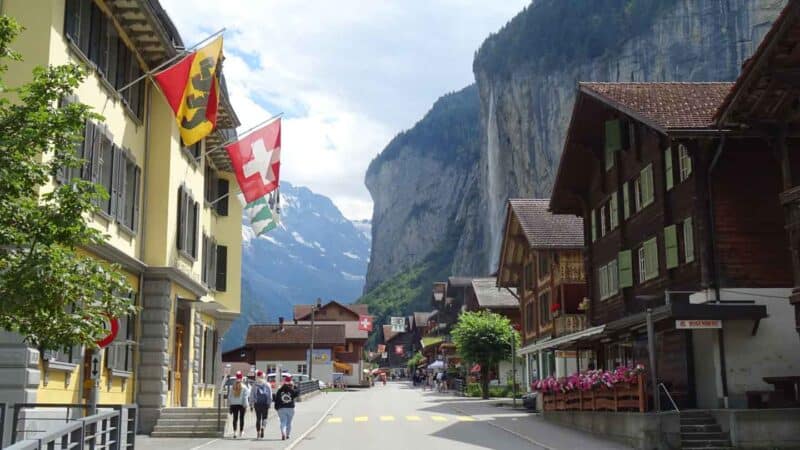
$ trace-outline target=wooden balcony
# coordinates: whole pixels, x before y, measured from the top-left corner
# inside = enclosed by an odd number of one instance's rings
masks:
[[[586,329],[588,325],[588,321],[586,315],[582,314],[562,314],[555,318],[554,319],[554,337],[559,337]]]
[[[584,263],[580,260],[565,259],[558,263],[558,270],[555,277],[555,284],[572,283],[585,283]]]

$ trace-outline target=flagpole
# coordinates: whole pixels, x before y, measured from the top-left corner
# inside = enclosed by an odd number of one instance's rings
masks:
[[[205,156],[209,154],[225,148],[226,146],[236,142],[242,139],[250,133],[256,129],[266,124],[283,116],[285,114],[281,112],[262,121],[257,124],[246,130],[242,133],[237,135],[235,139],[227,141],[209,150],[206,150],[205,153],[194,159],[196,162],[201,160]]]
[[[128,89],[139,82],[151,76],[155,72],[176,60],[184,56],[201,45],[226,31],[226,28],[223,28],[190,47],[184,49],[174,56],[170,58],[144,74],[117,90],[118,94]]]

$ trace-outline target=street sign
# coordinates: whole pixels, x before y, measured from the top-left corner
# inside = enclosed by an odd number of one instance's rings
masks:
[[[388,353],[386,352],[382,352],[382,359],[387,359],[388,357]]]
[[[405,324],[405,317],[391,317],[391,327],[393,332],[404,332],[406,331]]]
[[[109,332],[104,338],[97,341],[96,342],[100,348],[104,348],[111,344],[117,336],[120,326],[118,319],[107,314],[107,321]]]
[[[722,329],[722,320],[676,320],[675,325],[676,329]]]
[[[100,364],[100,355],[96,353],[92,356],[91,365],[90,376],[92,380],[98,380],[100,376],[101,369]]]

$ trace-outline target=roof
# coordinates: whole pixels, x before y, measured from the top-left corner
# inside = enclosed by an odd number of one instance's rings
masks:
[[[797,68],[798,62],[794,50],[800,40],[800,2],[789,1],[776,19],[752,56],[746,60],[734,85],[720,105],[715,114],[715,118],[721,127],[733,122],[738,122],[749,116],[757,114],[767,117],[784,113],[789,102],[794,102],[796,96],[784,96],[785,89],[794,87],[797,74],[791,70]],[[777,92],[776,96],[761,101],[762,96]],[[740,113],[744,117],[735,117]]]
[[[584,237],[583,218],[574,216],[554,214],[549,211],[550,199],[509,199],[509,206],[517,219],[531,248],[573,248],[578,249],[584,247]]]
[[[334,300],[322,305],[322,309],[334,304],[351,311],[357,315],[368,315],[368,305],[364,304],[344,304]],[[293,316],[295,320],[301,320],[310,315],[314,305],[312,304],[298,304],[293,306]]]
[[[733,86],[731,82],[700,82],[616,83],[583,82],[578,84],[581,92],[590,95],[627,114],[663,132],[670,129],[690,129],[707,128],[713,125],[715,113]]]
[[[471,285],[472,278],[467,277],[452,276],[448,278],[448,285],[455,287],[467,287]]]
[[[321,325],[336,324],[345,325],[345,339],[368,339],[368,331],[359,330],[359,321],[316,321],[315,326]],[[310,325],[310,321],[298,321],[297,323],[301,325]]]
[[[312,327],[307,325],[284,324],[282,332],[280,324],[253,324],[248,329],[245,343],[248,347],[252,345],[265,346],[298,345],[311,345]],[[323,323],[314,325],[314,341],[316,345],[345,345],[345,326],[341,324],[332,324]]]
[[[476,278],[472,280],[472,285],[478,305],[482,308],[493,309],[519,309],[519,302],[512,294],[505,289],[496,288],[496,277],[488,277],[486,278]],[[511,290],[516,292],[516,288]]]
[[[417,327],[424,326],[427,324],[428,320],[432,314],[432,312],[414,312],[413,315],[414,317],[414,321]]]
[[[384,324],[383,327],[384,342],[388,342],[401,333],[392,331],[392,327],[393,326]]]

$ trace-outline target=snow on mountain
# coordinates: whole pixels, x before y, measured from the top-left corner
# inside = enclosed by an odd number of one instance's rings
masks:
[[[352,302],[361,296],[369,257],[371,232],[369,220],[354,222],[346,219],[330,200],[305,188],[281,181],[281,226],[257,238],[246,218],[242,230],[243,244],[242,271],[242,314],[232,325],[224,340],[223,349],[228,350],[242,345],[247,326],[252,323],[275,322],[281,316],[288,320],[292,319],[292,305],[302,303],[311,303],[318,297],[327,300],[335,299],[344,302]]]

